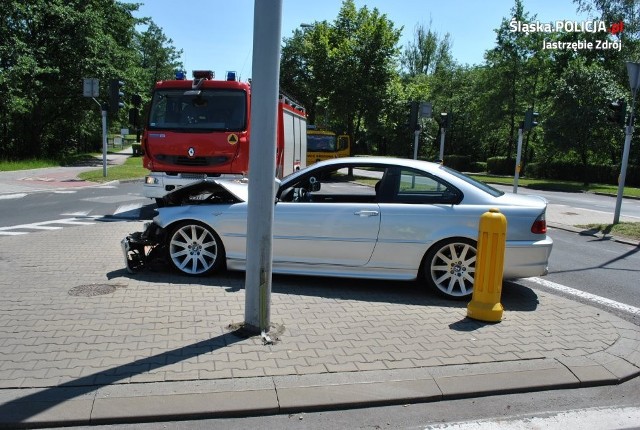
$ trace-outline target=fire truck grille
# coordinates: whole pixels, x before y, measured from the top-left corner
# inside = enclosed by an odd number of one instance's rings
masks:
[[[222,164],[228,161],[228,157],[220,156],[215,157],[196,157],[192,158],[186,157],[173,157],[173,160],[171,160],[171,164],[177,165],[188,166],[213,166],[217,165]]]

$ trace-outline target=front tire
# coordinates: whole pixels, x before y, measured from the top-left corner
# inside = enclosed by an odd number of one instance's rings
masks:
[[[476,241],[464,238],[455,238],[442,241],[435,244],[426,255],[423,264],[423,273],[428,285],[438,294],[450,299],[463,300],[471,297],[473,290],[477,249]]]
[[[221,266],[224,259],[224,251],[221,241],[215,232],[207,226],[201,223],[194,221],[187,221],[176,225],[168,236],[167,243],[167,249],[169,260],[175,269],[187,275],[194,276],[209,274],[218,270]]]

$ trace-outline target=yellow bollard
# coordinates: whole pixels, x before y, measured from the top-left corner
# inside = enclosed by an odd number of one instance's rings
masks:
[[[481,216],[479,226],[476,262],[472,298],[467,307],[467,317],[488,322],[500,322],[503,314],[503,307],[500,302],[502,286],[506,239],[507,222],[506,218],[498,209],[492,208]]]

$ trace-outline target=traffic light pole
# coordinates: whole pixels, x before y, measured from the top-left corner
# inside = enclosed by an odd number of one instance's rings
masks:
[[[415,130],[414,133],[414,160],[417,160],[418,153],[418,149],[419,139],[420,130]]]
[[[445,127],[441,127],[441,137],[440,142],[439,159],[440,163],[444,164],[444,147],[445,141],[446,129]]]
[[[634,115],[636,98],[638,91],[640,88],[640,63],[626,62],[627,71],[629,76],[630,87],[632,94],[631,108],[627,127],[625,129],[625,139],[622,162],[615,208],[613,224],[619,224],[622,199],[624,191],[624,188],[631,141],[634,129]]]
[[[107,113],[108,109],[106,105],[101,104],[101,103],[93,97],[91,98],[99,105],[101,109],[102,123],[102,136],[103,168],[103,177],[107,177]]]
[[[521,154],[523,138],[523,127],[521,126],[518,130],[518,137],[517,150],[515,170],[514,176],[513,193],[517,193],[519,176],[521,168]]]
[[[103,146],[102,144],[103,158],[103,177],[107,177],[107,111],[106,106],[102,106],[102,140]]]
[[[631,125],[633,120],[633,105],[632,105],[630,125],[625,128],[625,138],[622,162],[616,201],[613,224],[618,224],[620,219],[621,206],[625,182],[631,141],[634,129],[633,125]]]

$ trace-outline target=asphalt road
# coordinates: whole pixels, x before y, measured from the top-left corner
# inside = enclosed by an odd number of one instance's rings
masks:
[[[4,227],[45,222],[60,219],[103,217],[116,217],[126,219],[145,219],[150,216],[154,204],[152,200],[142,196],[142,183],[137,182],[81,188],[74,188],[52,191],[43,191],[28,193],[17,193],[0,196],[0,228]]]
[[[519,187],[518,194],[532,194],[539,195],[547,199],[549,203],[604,212],[611,213],[611,221],[613,221],[613,214],[615,209],[616,197],[587,193],[552,192],[548,191],[536,190]],[[621,215],[637,218],[640,223],[640,200],[624,198],[622,202],[621,209]],[[498,185],[492,184],[492,186],[506,192],[512,192],[514,187],[510,186]]]

